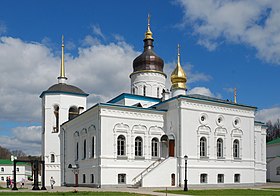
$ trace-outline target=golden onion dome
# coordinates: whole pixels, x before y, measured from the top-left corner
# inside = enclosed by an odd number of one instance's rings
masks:
[[[183,69],[180,63],[180,47],[178,43],[178,53],[177,64],[175,70],[173,71],[171,75],[172,89],[186,89],[186,86],[187,78],[186,74]]]

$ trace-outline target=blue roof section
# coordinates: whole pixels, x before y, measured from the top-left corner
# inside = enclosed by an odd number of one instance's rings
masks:
[[[176,99],[182,98],[194,100],[198,100],[206,102],[212,102],[226,105],[230,105],[235,106],[244,107],[256,110],[257,108],[258,107],[251,106],[240,104],[239,104],[229,101],[215,98],[206,96],[193,94],[194,95],[179,95],[175,97],[173,97],[169,99],[159,103],[152,106],[150,106],[154,108],[162,104],[173,100]]]
[[[123,93],[121,94],[107,102],[108,103],[117,103],[117,102],[126,98],[131,99],[142,101],[158,102],[162,101],[160,100],[162,99],[152,97],[148,97],[144,96],[131,94],[127,93]]]

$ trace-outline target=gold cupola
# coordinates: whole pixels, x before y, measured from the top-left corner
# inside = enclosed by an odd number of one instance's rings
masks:
[[[147,30],[145,34],[145,39],[143,40],[148,39],[154,40],[153,39],[152,35],[153,35],[150,29],[150,14],[148,14],[148,21]]]
[[[171,79],[172,85],[171,90],[180,89],[186,90],[186,86],[187,78],[186,74],[183,69],[180,63],[180,46],[178,43],[178,51],[177,64],[175,69],[172,73],[171,75]]]

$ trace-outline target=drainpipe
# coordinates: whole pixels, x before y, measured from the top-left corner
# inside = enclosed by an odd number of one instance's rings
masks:
[[[177,109],[178,108],[179,125],[177,126],[179,126],[178,143],[177,141],[178,145],[178,152],[177,161],[179,161],[178,168],[179,166],[178,178],[179,176],[179,187],[181,187],[181,175],[182,177],[181,170],[181,140],[182,142],[181,137],[181,130],[182,132],[181,127],[181,111],[179,98],[177,98],[178,105]]]

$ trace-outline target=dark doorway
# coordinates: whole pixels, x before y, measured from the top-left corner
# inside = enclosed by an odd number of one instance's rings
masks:
[[[173,174],[175,173],[171,174],[171,186],[175,186],[175,174]]]
[[[175,140],[169,140],[169,157],[174,157],[174,152],[175,144]]]

